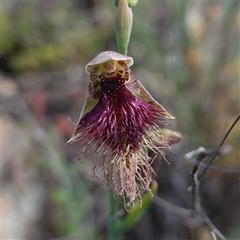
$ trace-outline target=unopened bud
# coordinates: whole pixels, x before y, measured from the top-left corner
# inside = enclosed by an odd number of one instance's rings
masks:
[[[127,49],[129,42],[131,34],[133,19],[132,9],[130,8],[129,8],[127,0],[120,0],[119,2],[117,11],[115,17],[115,30],[117,41],[119,53],[126,55],[127,53]]]
[[[129,7],[133,7],[131,8],[135,7],[138,2],[138,0],[128,0],[128,3]]]
[[[127,0],[128,4],[128,6],[133,8],[134,7],[135,7],[138,2],[138,0]],[[120,0],[114,0],[115,6],[118,7],[119,1]]]

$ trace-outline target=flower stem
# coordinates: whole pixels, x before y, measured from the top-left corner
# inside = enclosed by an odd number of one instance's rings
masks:
[[[109,211],[110,209],[109,217],[108,232],[109,236],[108,239],[111,240],[115,240],[117,239],[116,232],[117,232],[116,229],[116,220],[117,206],[115,198],[114,200],[114,195],[113,191],[109,191],[109,201],[110,207]]]

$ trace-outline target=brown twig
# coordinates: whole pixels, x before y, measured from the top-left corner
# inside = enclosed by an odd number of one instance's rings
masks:
[[[199,179],[201,179],[207,171],[208,170],[210,166],[218,155],[220,149],[223,145],[228,136],[236,124],[239,120],[240,119],[240,115],[238,115],[238,116],[233,123],[225,135],[216,152],[210,161],[207,166],[203,171],[199,177]]]
[[[204,175],[217,156],[223,155],[226,151],[222,151],[224,150],[224,146],[223,145],[228,136],[240,118],[240,115],[239,115],[228,130],[219,146],[216,150],[204,149],[206,148],[201,147],[185,155],[186,158],[189,158],[193,156],[193,155],[197,155],[194,165],[190,173],[190,175],[192,180],[192,184],[193,206],[193,213],[194,217],[200,217],[201,221],[207,225],[211,231],[211,234],[214,240],[218,238],[222,239],[226,239],[217,228],[216,228],[203,209],[201,205],[200,195],[199,188],[199,181]],[[212,156],[212,158],[205,169],[203,171],[199,177],[198,176],[198,172],[200,168],[202,163],[206,157],[209,157]]]
[[[162,207],[162,208],[166,208],[171,211],[172,211],[177,214],[183,217],[191,218],[189,217],[191,217],[191,210],[189,209],[184,208],[177,206],[174,204],[170,203],[167,201],[163,199],[156,195],[156,196],[153,197],[153,202]]]
[[[199,148],[188,153],[185,156],[186,159],[190,159],[196,156],[198,156],[197,157],[194,162],[194,165],[190,173],[191,177],[197,171],[199,167],[200,164],[201,166],[202,167],[209,168],[210,166],[203,163],[204,159],[207,157],[215,156],[217,153],[217,156],[221,157],[230,153],[231,149],[231,147],[227,145],[226,146],[222,146],[218,149],[206,149],[203,147],[199,147]]]
[[[193,204],[193,217],[195,218],[200,217],[201,221],[208,226],[211,231],[211,234],[215,240],[217,235],[221,240],[227,240],[215,226],[209,218],[201,206],[200,194],[199,190],[199,186],[198,171],[200,167],[201,163],[206,156],[207,156],[206,152],[202,151],[199,155],[196,161],[198,161],[197,165],[195,164],[191,172],[192,184]]]

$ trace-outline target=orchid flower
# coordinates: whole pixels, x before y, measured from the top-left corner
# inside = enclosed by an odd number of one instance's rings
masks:
[[[90,77],[87,95],[80,117],[69,143],[80,141],[86,142],[84,148],[79,157],[82,159],[90,152],[94,152],[96,157],[93,167],[93,177],[95,176],[99,166],[103,166],[104,172],[104,178],[106,179],[108,188],[115,190],[116,194],[123,197],[126,209],[130,208],[137,197],[141,202],[141,192],[148,190],[151,182],[154,171],[151,165],[153,160],[148,155],[148,149],[151,149],[156,155],[161,154],[164,158],[163,148],[169,148],[169,144],[164,135],[162,129],[166,124],[166,119],[174,119],[150,94],[133,74],[130,68],[133,64],[133,58],[111,51],[105,51],[98,55],[86,65],[86,70]]]

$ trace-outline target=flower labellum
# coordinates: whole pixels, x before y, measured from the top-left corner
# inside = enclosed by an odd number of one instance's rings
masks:
[[[149,186],[152,180],[152,174],[154,172],[151,166],[152,160],[148,155],[147,149],[150,149],[156,153],[164,155],[161,149],[169,146],[162,133],[162,129],[166,124],[166,120],[174,118],[157,102],[154,100],[150,94],[136,78],[133,74],[130,68],[133,64],[133,58],[111,51],[105,51],[96,56],[86,67],[86,71],[90,74],[90,81],[86,98],[80,117],[69,143],[80,141],[86,141],[86,144],[79,158],[84,158],[87,153],[94,151],[96,156],[93,168],[93,176],[95,176],[98,167],[102,165],[104,170],[104,178],[106,179],[108,188],[115,190],[116,193],[124,198],[126,209],[129,209],[137,197],[141,202],[141,197],[140,192],[150,190]]]

